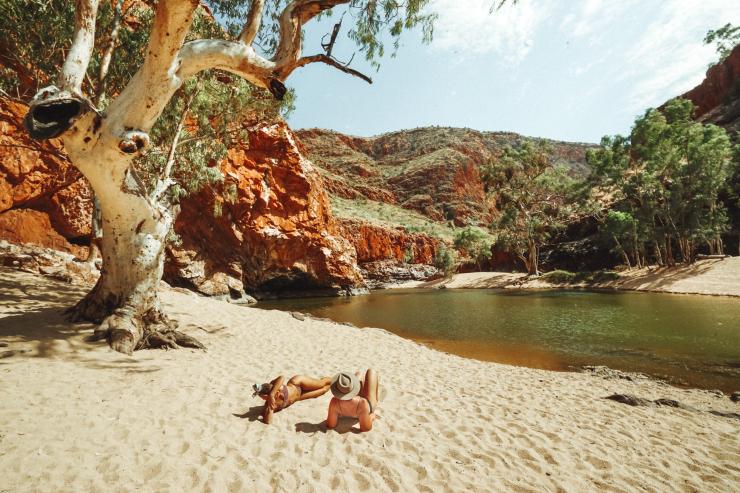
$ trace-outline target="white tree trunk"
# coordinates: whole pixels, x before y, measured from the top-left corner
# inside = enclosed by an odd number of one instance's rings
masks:
[[[282,82],[297,68],[313,62],[325,63],[371,82],[368,78],[324,55],[301,58],[301,26],[323,11],[350,0],[295,0],[286,6],[279,20],[280,38],[276,55],[270,60],[261,57],[250,45],[259,31],[264,1],[253,1],[239,41],[215,40],[198,40],[185,43],[199,0],[158,0],[145,62],[125,87],[106,109],[106,115],[99,114],[82,94],[82,85],[94,46],[96,17],[99,0],[78,0],[74,39],[58,80],[59,88],[52,86],[40,90],[32,102],[24,122],[33,138],[44,139],[60,136],[71,161],[88,180],[100,204],[103,234],[100,243],[102,262],[101,277],[92,291],[71,310],[74,317],[102,323],[96,336],[106,337],[114,350],[130,354],[133,350],[148,347],[203,347],[199,342],[175,330],[161,309],[157,292],[163,269],[165,240],[174,219],[163,200],[172,181],[166,171],[149,191],[137,176],[133,163],[149,146],[148,133],[173,95],[187,78],[203,70],[214,68],[230,71],[282,98],[286,90]],[[167,171],[173,166],[169,157]],[[103,63],[111,57],[106,53]]]
[[[89,113],[76,122],[74,127],[63,135],[65,147],[73,163],[86,177],[95,191],[100,204],[103,234],[100,243],[103,265],[101,276],[93,290],[72,309],[73,317],[102,323],[97,335],[107,338],[113,349],[129,354],[134,350],[142,347],[187,345],[201,348],[198,343],[175,331],[161,309],[157,293],[163,269],[165,240],[173,221],[172,213],[163,205],[155,201],[137,178],[132,163],[136,152],[128,153],[120,148],[130,145],[132,149],[144,148],[144,144],[136,140],[145,138],[134,131],[114,146],[105,137],[105,125],[97,114]],[[100,137],[96,142],[90,137],[95,135],[94,128],[100,128]]]

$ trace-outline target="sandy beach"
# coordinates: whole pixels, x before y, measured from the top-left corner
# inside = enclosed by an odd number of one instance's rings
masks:
[[[93,326],[66,324],[61,312],[87,289],[22,272],[0,268],[0,342],[7,344],[0,351],[25,351],[0,359],[0,491],[647,491],[738,491],[740,487],[740,419],[717,416],[706,411],[740,412],[740,405],[707,391],[679,389],[646,379],[605,378],[585,373],[559,373],[469,360],[433,350],[378,329],[363,329],[310,319],[299,320],[287,313],[242,307],[171,289],[163,289],[163,301],[184,330],[207,344],[209,350],[141,351],[129,357],[114,353],[103,343],[84,342]],[[257,420],[261,402],[250,396],[249,385],[282,374],[328,375],[342,369],[359,369],[374,367],[381,373],[381,416],[370,433],[359,434],[356,422],[340,422],[339,431],[327,431],[323,424],[329,397],[299,403],[276,415],[271,427]],[[603,399],[612,393],[626,393],[649,399],[672,398],[697,409],[692,411],[665,407],[633,407]]]
[[[729,257],[724,259],[699,260],[692,265],[681,265],[674,267],[657,267],[637,269],[619,272],[620,276],[617,280],[588,283],[564,284],[552,284],[541,278],[528,278],[526,274],[520,273],[492,272],[475,272],[455,274],[449,278],[436,280],[428,282],[414,281],[388,286],[390,288],[437,288],[442,287],[450,289],[539,289],[562,288],[586,288],[657,292],[681,294],[693,294],[740,297],[740,257]]]

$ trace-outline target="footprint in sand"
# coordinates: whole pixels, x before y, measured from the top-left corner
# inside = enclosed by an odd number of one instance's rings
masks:
[[[244,488],[242,480],[237,478],[229,483],[227,487],[229,493],[237,493],[245,490],[244,489]]]
[[[367,491],[371,488],[371,483],[366,474],[364,474],[356,470],[353,475],[354,479],[356,483],[356,487],[358,491]]]
[[[149,481],[161,474],[162,470],[162,463],[158,463],[153,466],[147,466],[144,470],[144,477],[145,481]]]

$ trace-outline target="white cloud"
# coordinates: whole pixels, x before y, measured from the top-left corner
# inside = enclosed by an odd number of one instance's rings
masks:
[[[511,64],[517,64],[525,58],[533,46],[537,28],[547,16],[551,4],[550,0],[521,0],[514,6],[511,1],[495,12],[489,12],[495,0],[433,0],[429,8],[440,16],[436,25],[432,48],[455,53],[457,57],[466,58],[493,53],[501,57],[504,62]]]
[[[564,15],[560,25],[560,30],[567,36],[577,38],[588,38],[592,45],[601,40],[604,32],[613,24],[615,20],[631,9],[639,8],[639,0],[587,0],[579,2],[570,2],[566,4],[570,11]]]
[[[690,89],[702,81],[707,65],[716,58],[713,47],[704,45],[702,39],[708,29],[719,27],[727,22],[740,23],[740,2],[729,2],[725,0],[666,0],[662,3],[658,14],[648,25],[643,34],[632,43],[624,57],[622,78],[629,80],[634,86],[627,100],[627,109],[632,112],[638,112],[649,106],[661,104],[667,97],[676,96]]]

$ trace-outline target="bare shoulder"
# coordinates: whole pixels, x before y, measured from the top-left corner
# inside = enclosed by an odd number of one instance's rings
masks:
[[[355,398],[360,400],[360,402],[358,406],[358,410],[360,414],[371,414],[371,408],[369,403],[367,399],[360,397]]]

